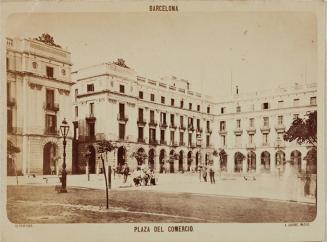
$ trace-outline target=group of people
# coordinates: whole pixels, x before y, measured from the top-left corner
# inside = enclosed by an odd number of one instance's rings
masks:
[[[203,181],[206,182],[207,182],[207,176],[209,175],[210,180],[211,184],[215,184],[215,173],[213,164],[209,164],[211,165],[201,165],[198,167],[199,175],[199,179],[201,183],[201,178],[203,178]]]

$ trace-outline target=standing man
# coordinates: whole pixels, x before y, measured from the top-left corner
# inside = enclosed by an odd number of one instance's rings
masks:
[[[125,162],[123,171],[124,179],[124,183],[126,183],[129,172],[129,168],[127,162],[126,164]]]
[[[215,174],[213,164],[213,163],[212,161],[209,167],[209,171],[210,179],[211,184],[215,184],[215,176],[214,178]]]

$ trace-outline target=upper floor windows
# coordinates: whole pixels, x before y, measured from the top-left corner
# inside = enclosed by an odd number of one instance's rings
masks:
[[[165,104],[165,97],[163,96],[161,96],[161,103],[164,104]]]
[[[155,95],[154,94],[150,94],[150,100],[154,102],[155,100]]]
[[[236,111],[237,113],[241,112],[241,106],[237,106],[236,109]]]
[[[143,99],[143,91],[139,91],[139,98],[142,99]]]
[[[284,102],[285,101],[282,100],[278,101],[278,108],[283,108]]]
[[[210,106],[208,106],[207,108],[207,112],[209,115],[210,111]]]
[[[200,111],[200,105],[197,105],[197,111]]]
[[[46,73],[47,77],[53,78],[54,76],[54,71],[53,67],[46,66]]]
[[[87,84],[87,92],[93,92],[94,90],[94,84]]]
[[[316,97],[310,97],[310,105],[317,105],[316,101]]]
[[[184,101],[182,99],[180,102],[180,108],[184,108]]]
[[[241,120],[239,119],[237,120],[236,121],[236,128],[241,128]]]
[[[77,101],[78,91],[78,89],[75,89],[75,93],[74,95],[75,103]]]
[[[225,109],[225,107],[221,107],[221,114],[224,114],[225,112],[226,107]]]
[[[175,101],[172,97],[171,102],[171,106],[174,106],[175,105]]]
[[[220,131],[225,131],[226,129],[226,122],[224,121],[220,121]]]
[[[120,93],[125,93],[125,89],[124,85],[120,85],[119,89]]]
[[[264,127],[268,127],[269,125],[269,117],[263,117],[263,123]]]
[[[89,106],[89,112],[90,116],[93,116],[94,114],[94,103],[90,103]]]
[[[283,116],[278,116],[278,125],[282,125],[283,123]]]
[[[33,61],[35,62],[32,62],[32,65],[33,69],[37,69],[38,65],[37,62]]]
[[[262,104],[262,109],[265,110],[269,109],[270,107],[269,103],[267,102],[263,103]]]
[[[192,103],[189,103],[189,110],[192,110]]]
[[[254,127],[254,118],[250,118],[249,121],[249,127]]]

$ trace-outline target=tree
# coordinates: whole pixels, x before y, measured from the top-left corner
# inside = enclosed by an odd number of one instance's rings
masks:
[[[283,137],[285,141],[287,141],[291,142],[295,140],[298,144],[309,144],[313,146],[313,147],[317,147],[317,111],[314,111],[309,113],[305,115],[307,117],[305,118],[299,118],[294,119],[289,129],[285,132],[284,137]]]
[[[316,173],[317,155],[317,111],[306,113],[305,118],[296,118],[292,123],[289,129],[285,133],[283,139],[290,142],[295,141],[299,144],[307,144],[312,146],[308,153],[304,159],[307,160],[307,171],[310,173]]]
[[[106,206],[107,210],[109,207],[108,188],[108,183],[107,179],[106,172],[105,164],[103,155],[105,154],[106,163],[108,163],[107,158],[107,154],[108,152],[112,152],[116,147],[111,141],[103,140],[97,142],[97,151],[100,155],[101,161],[102,161],[104,177],[105,178],[106,192]],[[111,187],[111,166],[109,165],[108,169],[108,173],[109,187]]]
[[[8,170],[7,173],[9,170],[9,168],[13,167],[14,169],[17,185],[18,183],[18,179],[16,165],[14,157],[16,154],[20,152],[20,151],[19,147],[17,147],[9,140],[7,140],[7,166]]]
[[[131,156],[131,158],[135,158],[137,160],[138,164],[139,165],[140,165],[144,164],[145,160],[149,157],[148,156],[143,149],[138,149],[137,151],[132,153]]]

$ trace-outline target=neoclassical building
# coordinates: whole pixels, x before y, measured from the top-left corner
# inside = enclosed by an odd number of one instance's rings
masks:
[[[104,139],[113,141],[118,148],[111,154],[114,164],[120,166],[126,162],[134,169],[140,162],[131,156],[136,151],[146,152],[147,156],[145,163],[160,172],[174,172],[195,170],[201,164],[207,163],[212,160],[217,170],[225,171],[231,173],[240,173],[250,171],[274,173],[278,170],[282,170],[286,160],[290,160],[300,170],[305,169],[305,156],[309,147],[283,141],[283,133],[291,124],[294,117],[302,117],[308,112],[316,110],[316,84],[299,84],[265,92],[258,92],[241,95],[237,88],[229,100],[223,101],[199,93],[192,89],[188,81],[171,76],[166,77],[156,80],[139,75],[136,71],[126,65],[124,60],[119,59],[115,62],[105,63],[78,70],[75,75],[76,82],[73,87],[74,140],[79,144],[74,151],[75,155],[74,164],[76,171],[84,172],[87,162],[91,173],[98,172],[100,163],[97,154],[96,141]],[[221,158],[218,154],[224,150],[227,155]]]
[[[70,93],[72,84],[71,77],[71,53],[54,43],[52,37],[46,34],[36,39],[7,38],[7,50],[6,57],[7,79],[7,139],[21,150],[13,157],[8,157],[8,174],[13,174],[13,167],[15,163],[18,174],[28,175],[29,174],[45,174],[43,175],[58,173],[61,166],[63,149],[61,134],[59,132],[59,127],[64,118],[70,123],[72,122],[71,115],[71,106],[72,106]],[[71,173],[72,165],[72,142],[70,137],[67,142],[67,170]]]

